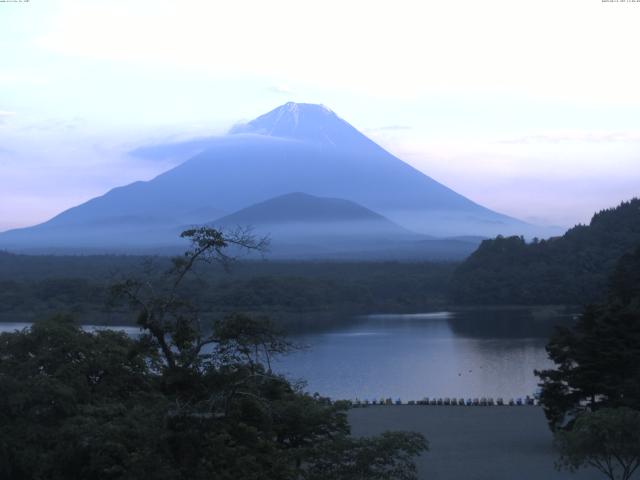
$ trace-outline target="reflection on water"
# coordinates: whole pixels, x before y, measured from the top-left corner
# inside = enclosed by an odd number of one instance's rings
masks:
[[[537,388],[537,380],[532,371],[550,366],[544,347],[555,325],[573,323],[573,315],[560,315],[556,312],[526,309],[506,310],[477,309],[464,311],[401,315],[372,315],[358,317],[333,330],[294,336],[293,342],[309,347],[278,359],[274,368],[290,378],[307,380],[309,391],[336,398],[365,399],[383,398],[420,399],[424,397],[492,397],[515,398],[533,394]],[[14,331],[29,327],[29,323],[2,323],[0,331]],[[134,336],[141,332],[137,327],[114,327]],[[89,332],[103,327],[89,326],[82,327]]]
[[[488,310],[484,309],[407,315],[372,315],[355,319],[353,323],[330,332],[294,336],[294,342],[310,347],[277,360],[277,369],[291,378],[306,379],[309,392],[318,392],[333,398],[370,399],[385,397],[408,399],[419,399],[425,397],[522,397],[533,394],[537,388],[537,380],[532,370],[550,366],[544,347],[555,325],[571,323],[573,317],[550,312],[543,315],[535,315],[533,310]]]

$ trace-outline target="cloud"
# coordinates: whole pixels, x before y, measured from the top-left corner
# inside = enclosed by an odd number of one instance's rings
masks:
[[[611,131],[607,132],[587,131],[570,131],[566,132],[553,132],[529,135],[500,140],[496,143],[509,144],[525,144],[548,143],[580,143],[584,142],[589,143],[608,143],[631,142],[640,142],[640,131]]]
[[[283,84],[276,84],[269,86],[267,89],[269,92],[284,95],[289,95],[293,94],[293,93],[292,89],[288,86]]]
[[[40,120],[26,123],[19,128],[19,131],[26,132],[34,132],[34,131],[42,133],[44,132],[64,134],[66,132],[76,131],[87,125],[87,121],[82,117],[77,116],[68,119],[60,118],[47,118]]]
[[[15,86],[34,85],[39,86],[47,84],[48,82],[46,78],[34,72],[18,71],[0,71],[0,85],[7,86]]]
[[[243,75],[283,79],[297,84],[359,92],[381,97],[413,99],[440,91],[513,92],[536,98],[569,99],[592,103],[640,104],[640,65],[628,60],[635,57],[638,40],[637,17],[610,10],[600,2],[541,0],[524,4],[508,0],[440,2],[401,1],[397,3],[327,0],[320,9],[295,0],[275,0],[271,2],[212,2],[208,1],[162,2],[143,0],[136,2],[65,2],[34,43],[41,49],[66,56],[124,62],[130,64],[160,65],[223,75]],[[578,10],[582,21],[574,21]],[[596,24],[599,35],[593,35]]]
[[[388,126],[383,126],[370,128],[366,129],[366,130],[370,132],[383,131],[396,131],[411,130],[412,128],[411,126],[403,125],[386,125]]]
[[[0,124],[3,124],[9,118],[14,116],[15,114],[15,112],[7,111],[1,111],[0,109]]]

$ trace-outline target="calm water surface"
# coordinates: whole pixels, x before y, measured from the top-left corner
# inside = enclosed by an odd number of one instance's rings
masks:
[[[306,379],[308,391],[336,398],[360,399],[399,398],[406,400],[426,397],[494,397],[515,398],[533,394],[537,389],[537,380],[532,371],[550,366],[544,349],[549,335],[556,324],[571,324],[573,316],[529,310],[482,310],[403,315],[372,315],[355,319],[351,324],[326,332],[295,336],[292,340],[309,348],[279,359],[276,369],[293,379]]]
[[[550,366],[544,347],[555,325],[570,325],[574,315],[541,310],[523,309],[496,310],[474,309],[462,311],[401,315],[370,315],[346,320],[342,326],[326,331],[293,336],[292,341],[307,348],[277,359],[273,368],[293,380],[304,379],[307,383],[307,390],[333,398],[356,399],[400,398],[406,400],[428,397],[492,397],[515,398],[533,394],[537,389],[537,380],[532,371]],[[1,323],[0,331],[9,331],[29,327],[27,323]],[[136,327],[117,327],[134,336],[140,332]],[[87,331],[101,327],[83,326]]]

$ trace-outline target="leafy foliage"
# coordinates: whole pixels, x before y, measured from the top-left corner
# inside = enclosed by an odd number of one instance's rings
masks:
[[[583,413],[576,420],[571,430],[556,433],[556,443],[561,453],[557,467],[575,471],[584,466],[591,466],[597,469],[611,480],[629,480],[640,465],[640,411],[622,407],[613,409],[602,409],[592,413]]]
[[[184,234],[194,240],[192,249],[153,284],[131,278],[115,286],[113,292],[127,301],[137,314],[137,322],[143,333],[135,339],[114,331],[83,332],[67,316],[37,323],[30,329],[0,336],[0,477],[17,480],[146,479],[152,480],[205,479],[316,479],[328,471],[334,479],[414,479],[415,473],[413,458],[427,448],[421,435],[398,432],[375,438],[351,438],[344,402],[332,402],[307,394],[270,370],[269,357],[286,352],[290,345],[272,329],[269,321],[236,314],[206,326],[197,302],[185,295],[183,283],[198,261],[228,261],[222,250],[230,242],[214,230],[197,230]],[[261,248],[248,236],[241,239],[244,248]]]
[[[313,447],[311,451],[309,461],[305,466],[302,478],[306,480],[320,480],[342,478],[354,479],[381,480],[392,478],[399,480],[410,480],[415,478],[416,468],[410,459],[428,448],[426,441],[420,434],[408,432],[386,432],[376,438],[361,438],[341,437],[336,441],[320,442]]]
[[[482,242],[477,251],[458,267],[452,278],[451,295],[456,302],[474,304],[580,304],[603,300],[608,278],[620,257],[640,244],[640,199],[634,199],[615,208],[596,213],[588,226],[578,225],[559,237],[527,243],[522,237],[500,237]]]
[[[547,351],[557,368],[537,372],[542,381],[542,400],[548,420],[554,429],[568,424],[583,411],[607,407],[628,407],[640,410],[640,247],[635,252],[622,256],[612,277],[608,301],[604,304],[588,306],[573,328],[559,328],[548,344]]]

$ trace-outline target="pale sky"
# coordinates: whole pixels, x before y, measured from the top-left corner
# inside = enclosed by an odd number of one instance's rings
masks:
[[[568,226],[588,220],[593,212],[640,194],[640,2],[615,3],[592,0],[321,1],[117,1],[78,1],[32,0],[26,3],[0,3],[0,230],[31,225],[119,185],[150,178],[172,166],[127,156],[126,151],[148,143],[223,133],[234,123],[255,117],[287,101],[322,103],[406,162],[475,201],[506,214],[538,223]]]

